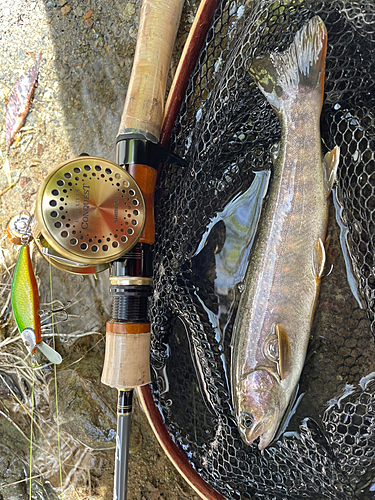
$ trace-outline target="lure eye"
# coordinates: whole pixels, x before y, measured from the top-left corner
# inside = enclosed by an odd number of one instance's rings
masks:
[[[31,344],[27,341],[24,342],[24,343],[26,347],[29,347],[30,345]]]
[[[250,428],[253,424],[254,420],[252,416],[249,414],[243,414],[241,418],[241,423],[242,427],[246,428],[246,429]]]

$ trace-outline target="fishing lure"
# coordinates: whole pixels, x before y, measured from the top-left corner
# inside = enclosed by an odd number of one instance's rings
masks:
[[[11,287],[11,300],[14,317],[24,343],[27,349],[30,354],[35,353],[37,347],[51,363],[57,364],[61,363],[62,359],[60,355],[52,348],[42,341],[41,336],[41,326],[39,312],[39,300],[38,289],[31,262],[29,242],[33,239],[29,228],[31,219],[29,212],[23,211],[20,215],[13,218],[10,222],[7,228],[7,235],[13,243],[21,245],[13,276]]]
[[[27,73],[21,76],[12,89],[7,106],[5,116],[5,121],[6,141],[9,148],[17,133],[20,129],[26,117],[36,88],[42,53],[40,53],[39,56],[34,64]]]

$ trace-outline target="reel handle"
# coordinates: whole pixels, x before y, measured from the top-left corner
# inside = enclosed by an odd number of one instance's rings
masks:
[[[177,32],[182,10],[183,0],[144,0],[142,5],[137,42],[132,71],[129,83],[118,135],[118,139],[128,134],[138,134],[154,143],[159,141],[164,105],[167,76],[173,47]]]

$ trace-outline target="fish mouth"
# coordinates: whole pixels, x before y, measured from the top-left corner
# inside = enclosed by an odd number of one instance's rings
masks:
[[[253,441],[259,437],[260,439],[258,446],[258,447],[261,451],[263,449],[267,446],[268,442],[264,445],[265,439],[264,437],[266,433],[267,435],[267,430],[265,430],[268,424],[272,422],[270,416],[265,416],[256,426],[254,429],[253,434]]]
[[[274,431],[272,434],[268,433],[263,433],[260,437],[258,445],[258,449],[261,451],[267,447],[272,441],[274,437]]]
[[[258,449],[261,450],[265,449],[269,445],[273,439],[275,432],[273,423],[273,419],[269,416],[266,416],[258,423],[253,432],[254,436],[252,439],[252,443],[259,437]]]
[[[249,429],[245,429],[243,425],[241,425],[241,434],[242,438],[248,446],[252,445],[257,438],[261,438],[257,447],[261,450],[265,448],[268,445],[272,438],[268,440],[269,430],[273,428],[272,423],[273,422],[272,415],[266,414],[256,423]],[[247,418],[243,414],[240,419]]]

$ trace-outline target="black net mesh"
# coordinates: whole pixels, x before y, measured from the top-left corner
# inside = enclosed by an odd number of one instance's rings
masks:
[[[193,467],[227,499],[373,498],[375,440],[375,382],[370,374],[374,371],[373,346],[370,331],[375,335],[375,283],[374,278],[375,190],[375,7],[372,1],[242,1],[222,0],[187,91],[172,139],[172,150],[188,161],[188,168],[166,166],[160,179],[157,211],[154,274],[152,364],[154,371],[153,394],[171,436],[183,449]],[[281,136],[278,119],[252,80],[248,71],[253,57],[289,47],[297,31],[314,15],[319,15],[326,25],[328,33],[325,92],[321,123],[323,151],[340,145],[341,155],[336,192],[341,228],[339,232],[332,206],[328,236],[328,261],[334,264],[332,274],[323,280],[318,308],[315,315],[308,357],[300,382],[300,394],[305,393],[295,413],[290,412],[285,432],[261,454],[255,446],[248,447],[240,440],[233,414],[229,386],[230,340],[245,266],[253,235],[249,215],[257,212],[271,162],[271,149]],[[348,243],[347,263],[358,289],[358,299],[365,307],[360,309],[345,280],[344,263],[339,244],[340,239]]]

